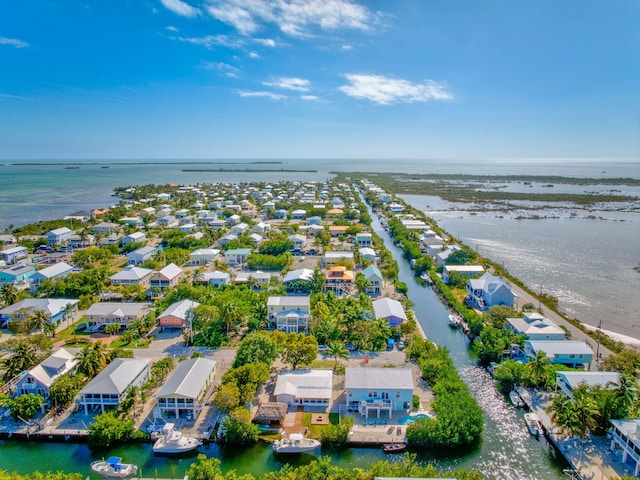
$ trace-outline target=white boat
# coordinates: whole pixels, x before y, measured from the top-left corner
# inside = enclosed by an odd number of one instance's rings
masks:
[[[525,406],[524,402],[518,393],[514,390],[513,390],[509,392],[509,397],[513,405],[517,408],[520,408]]]
[[[301,434],[293,433],[289,435],[283,434],[282,439],[281,440],[277,440],[273,443],[272,447],[275,453],[282,454],[288,454],[308,452],[315,449],[321,445],[319,441],[314,439],[306,438]]]
[[[524,416],[527,427],[531,435],[536,437],[540,436],[543,432],[542,425],[540,421],[538,416],[534,413],[526,413]]]
[[[449,314],[448,317],[449,325],[452,327],[456,328],[460,327],[461,323],[461,321],[459,317],[457,315],[453,314]]]
[[[198,448],[202,445],[202,441],[193,437],[183,435],[183,434],[180,430],[176,429],[174,423],[165,424],[156,441],[153,447],[153,452],[160,454],[175,454],[188,452]]]
[[[124,478],[131,475],[135,475],[137,472],[137,466],[132,464],[127,464],[121,463],[121,457],[110,457],[106,460],[95,461],[91,463],[91,470],[101,475],[105,478]]]

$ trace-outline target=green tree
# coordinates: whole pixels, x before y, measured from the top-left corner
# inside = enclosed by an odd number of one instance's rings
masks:
[[[250,363],[261,362],[271,365],[276,358],[279,350],[277,342],[271,338],[268,334],[261,332],[255,332],[247,335],[242,341],[236,355],[233,365],[234,368]]]
[[[229,413],[229,417],[225,418],[222,423],[225,431],[225,442],[233,444],[244,444],[256,442],[259,434],[258,426],[252,423],[251,424],[250,412],[244,408],[240,407],[233,410]]]
[[[305,335],[300,333],[291,333],[287,336],[282,355],[282,359],[283,363],[287,363],[292,365],[292,369],[296,370],[298,366],[306,365],[310,365],[317,355],[317,349],[318,345],[316,340],[314,337]]]
[[[93,423],[89,425],[88,432],[88,441],[89,445],[100,447],[106,447],[124,443],[134,437],[135,427],[132,420],[120,419],[115,412],[106,412],[96,416]]]
[[[17,289],[13,284],[9,283],[4,283],[0,288],[0,297],[4,305],[7,306],[14,304],[18,301],[19,293]]]
[[[112,335],[113,335],[118,332],[121,328],[121,324],[117,323],[111,323],[107,325],[104,328],[105,333]]]
[[[106,348],[102,342],[98,341],[94,343],[86,346],[76,354],[76,358],[77,362],[76,367],[76,371],[84,375],[88,378],[92,378],[106,366],[107,360],[107,353]]]
[[[203,454],[199,454],[197,457],[197,461],[191,464],[188,469],[186,475],[190,480],[225,480],[226,476],[222,473],[221,466],[221,460],[212,457],[210,458]]]
[[[535,358],[529,361],[526,365],[528,371],[532,379],[532,383],[536,386],[538,386],[546,384],[549,374],[547,368],[548,363],[551,359],[548,357],[544,351],[538,351]]]
[[[13,348],[10,356],[2,361],[2,365],[5,371],[4,372],[3,379],[7,381],[24,371],[28,370],[36,364],[39,358],[36,346],[32,343],[25,340],[20,340]]]
[[[328,348],[326,353],[334,358],[334,369],[337,369],[338,365],[338,358],[345,359],[349,359],[349,352],[343,343],[338,341],[334,341],[328,344]]]
[[[226,413],[240,406],[241,404],[240,391],[236,383],[226,383],[228,384],[221,385],[217,392],[214,402],[219,410]]]
[[[362,272],[358,272],[356,275],[354,282],[357,288],[360,293],[365,293],[368,285],[368,281],[367,280]]]
[[[41,407],[44,402],[43,397],[37,394],[23,394],[11,400],[10,404],[11,412],[11,416],[16,420],[22,420],[27,421],[33,418]]]
[[[53,383],[49,389],[49,400],[53,406],[64,406],[68,405],[72,402],[82,386],[84,382],[81,376],[77,374],[66,373],[57,378]]]
[[[511,391],[516,385],[521,385],[525,382],[527,375],[526,367],[523,363],[510,359],[501,363],[495,370],[493,376],[498,383],[499,390],[505,393]]]

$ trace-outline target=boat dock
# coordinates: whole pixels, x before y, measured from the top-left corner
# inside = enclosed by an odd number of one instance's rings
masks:
[[[385,426],[365,426],[354,425],[349,434],[349,443],[353,446],[359,445],[364,446],[378,446],[391,443],[407,443],[406,430],[406,426],[393,425]]]
[[[590,435],[583,439],[575,437],[569,438],[561,434],[556,426],[552,424],[551,420],[546,411],[551,403],[551,395],[547,392],[540,392],[536,390],[522,387],[515,387],[527,407],[538,416],[543,427],[545,437],[565,459],[572,469],[564,473],[573,475],[569,478],[574,478],[586,480],[602,480],[615,479],[633,473],[629,471],[630,466],[623,464],[619,456],[610,450],[607,438]]]

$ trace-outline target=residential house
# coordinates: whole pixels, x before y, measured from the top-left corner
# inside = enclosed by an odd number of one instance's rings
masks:
[[[618,450],[622,450],[622,464],[630,466],[629,472],[633,471],[634,477],[640,477],[640,418],[631,420],[610,420],[613,427],[612,436],[609,448],[616,459]]]
[[[271,225],[267,223],[263,222],[259,222],[252,227],[252,232],[260,235],[264,235],[265,234],[271,230]]]
[[[361,258],[363,262],[368,261],[372,263],[376,263],[376,254],[374,249],[369,247],[364,247],[359,249],[359,253]]]
[[[401,302],[387,297],[372,301],[372,303],[374,314],[376,320],[382,319],[386,319],[390,326],[399,327],[403,322],[407,320],[407,315]]]
[[[127,254],[127,261],[129,265],[139,265],[153,258],[157,251],[156,247],[150,246],[146,246],[137,249]]]
[[[293,210],[291,213],[291,219],[294,220],[304,220],[306,217],[306,210],[300,209],[296,209],[298,210]]]
[[[195,419],[203,409],[215,386],[214,381],[216,370],[216,361],[204,358],[192,358],[181,362],[176,369],[162,387],[156,396],[158,409],[163,413],[172,415],[177,419],[182,414],[186,414],[188,418]]]
[[[320,216],[312,216],[307,219],[307,224],[310,225],[321,225],[322,219]]]
[[[28,285],[30,277],[35,274],[36,270],[33,265],[19,265],[0,271],[0,285],[11,284],[18,286],[23,286]]]
[[[235,285],[249,284],[250,283],[252,284],[251,288],[254,290],[263,290],[269,287],[270,282],[274,274],[269,272],[255,271],[242,271],[237,274],[233,281]]]
[[[269,296],[267,303],[267,313],[269,322],[271,327],[286,333],[308,331],[308,326],[311,319],[310,308],[310,296]]]
[[[231,277],[228,272],[216,271],[210,272],[204,272],[202,275],[202,279],[201,283],[205,283],[211,286],[215,287],[219,287],[231,284]]]
[[[238,223],[231,228],[230,232],[236,236],[240,236],[244,234],[245,232],[249,230],[249,226],[245,223]]]
[[[349,227],[347,226],[339,226],[331,225],[330,227],[329,225],[329,230],[330,236],[335,238],[341,235],[346,235],[346,232]]]
[[[342,266],[330,266],[325,272],[324,292],[332,291],[339,296],[351,295],[354,291],[354,272]]]
[[[115,232],[119,227],[120,226],[114,223],[102,222],[97,224],[92,227],[93,232],[99,234],[110,234]]]
[[[372,234],[367,232],[363,232],[361,233],[357,233],[356,236],[355,240],[357,244],[361,247],[370,247],[373,245]]]
[[[90,306],[85,315],[86,323],[88,331],[96,331],[102,327],[114,323],[126,326],[138,319],[142,319],[149,311],[148,303],[133,303],[101,302]]]
[[[28,254],[27,247],[17,246],[9,248],[0,251],[0,257],[5,261],[8,266],[14,264],[19,260],[26,258]]]
[[[254,247],[255,248],[256,248],[260,245],[259,244],[263,242],[264,238],[260,235],[256,233],[253,233],[249,235],[250,240],[251,240]]]
[[[586,368],[588,370],[593,357],[593,352],[589,346],[583,341],[558,341],[526,340],[524,346],[525,355],[531,359],[535,359],[538,352],[544,352],[545,355],[550,358],[550,363],[567,365],[573,368]]]
[[[448,283],[451,273],[456,272],[456,275],[459,275],[469,277],[482,274],[484,273],[484,268],[479,265],[444,265],[442,273],[442,278],[443,282]]]
[[[506,318],[507,323],[506,327],[512,331],[517,335],[524,334],[528,340],[565,340],[565,331],[550,319],[546,318],[537,312],[525,312],[523,318]]]
[[[389,419],[394,412],[407,411],[411,408],[414,386],[412,370],[407,368],[349,367],[345,371],[346,404],[347,410],[356,411],[366,418],[374,415],[381,419],[385,414]]]
[[[194,251],[190,253],[190,258],[189,263],[192,265],[205,265],[209,262],[216,260],[220,254],[220,250],[214,249],[206,249],[202,248]]]
[[[171,305],[156,318],[160,327],[179,328],[184,328],[189,326],[190,316],[193,310],[198,307],[201,303],[187,299],[183,299],[183,300],[176,302]]]
[[[87,247],[95,244],[95,236],[90,234],[86,234],[82,235],[72,235],[69,239],[68,246],[74,249],[86,248]]]
[[[232,242],[238,239],[237,235],[230,233],[229,233],[217,240],[218,245],[224,248],[225,247],[231,242]]]
[[[37,310],[42,311],[46,314],[48,322],[56,325],[67,318],[72,319],[78,311],[78,300],[73,299],[35,298],[27,298],[6,307],[0,310],[0,326],[7,326],[9,322],[23,320],[27,318]]]
[[[84,415],[99,411],[104,414],[105,409],[117,409],[131,387],[141,387],[148,381],[151,360],[147,359],[123,358],[116,358],[89,383],[81,389],[76,400],[76,404],[84,409]]]
[[[321,225],[309,224],[306,229],[306,230],[309,235],[316,236],[323,232],[325,227]]]
[[[511,284],[507,283],[503,278],[495,276],[487,272],[482,277],[475,279],[469,279],[466,284],[466,288],[467,296],[466,300],[469,305],[482,311],[486,310],[489,307],[496,305],[504,305],[515,308],[517,304],[518,295],[512,289]]]
[[[454,245],[450,247],[437,253],[434,257],[438,264],[444,267],[446,265],[446,261],[450,255],[456,252],[461,250],[460,246]],[[435,238],[435,231],[434,236]]]
[[[289,236],[289,240],[293,242],[293,247],[291,247],[295,250],[301,250],[305,248],[307,244],[307,239],[305,235],[298,234],[294,234]]]
[[[330,406],[332,395],[333,379],[332,370],[303,370],[283,371],[279,372],[274,392],[277,402],[286,404],[290,406],[302,406],[309,409],[326,411]]]
[[[365,268],[362,273],[367,281],[367,285],[365,293],[370,296],[376,297],[380,295],[384,286],[384,279],[380,271],[376,266],[372,264]]]
[[[153,273],[150,279],[150,288],[153,290],[163,290],[170,287],[176,287],[184,275],[184,271],[179,267],[173,263],[172,263],[158,271]]]
[[[114,233],[99,239],[99,245],[102,246],[116,245],[120,243],[121,239],[123,238],[122,234],[116,233]]]
[[[156,222],[158,226],[163,226],[167,228],[174,228],[178,226],[179,224],[179,220],[173,215],[164,215],[166,216],[159,217]]]
[[[63,220],[76,220],[85,223],[92,217],[91,213],[87,211],[77,211],[63,217]]]
[[[154,272],[152,270],[144,268],[132,266],[127,266],[122,271],[118,272],[110,277],[110,284],[116,286],[139,285],[144,288],[148,288],[150,285],[150,279]]]
[[[399,213],[404,211],[404,206],[400,204],[396,203],[392,203],[387,206],[388,210],[392,213]]]
[[[323,267],[329,266],[342,261],[351,263],[352,265],[354,262],[354,253],[350,251],[329,251],[324,254],[322,259],[322,263]]]
[[[573,399],[573,390],[580,386],[595,387],[612,390],[618,388],[620,383],[620,373],[616,372],[605,372],[597,371],[593,372],[577,371],[558,371],[556,378],[556,385],[563,393]]]
[[[126,245],[130,243],[142,243],[146,241],[146,234],[138,231],[125,236],[122,239],[122,245]]]
[[[63,348],[60,348],[39,364],[27,371],[15,385],[17,397],[24,394],[36,394],[41,396],[45,401],[43,408],[49,405],[49,390],[54,381],[62,375],[70,372],[75,368],[77,361],[74,354]]]
[[[283,281],[287,294],[299,294],[301,293],[308,294],[310,291],[314,273],[312,269],[297,269],[287,272]]]
[[[252,251],[250,248],[239,248],[235,249],[227,250],[224,255],[225,261],[228,265],[233,266],[244,264],[247,260]]]
[[[188,223],[181,225],[179,228],[180,232],[187,233],[191,233],[197,228],[197,224],[193,223]]]
[[[229,226],[233,226],[239,224],[241,221],[240,215],[234,214],[227,218],[226,223]]]
[[[280,209],[275,211],[275,218],[280,220],[287,219],[288,217],[288,211],[285,209]]]
[[[137,216],[133,216],[131,217],[123,217],[119,219],[120,222],[126,225],[131,226],[140,226],[144,224],[143,219]]]
[[[74,268],[66,263],[62,262],[37,271],[31,276],[30,281],[32,290],[37,290],[44,281],[59,279],[65,277],[74,272]]]
[[[68,227],[61,227],[63,228],[54,229],[50,231],[45,235],[49,246],[57,246],[66,244],[73,232]]]

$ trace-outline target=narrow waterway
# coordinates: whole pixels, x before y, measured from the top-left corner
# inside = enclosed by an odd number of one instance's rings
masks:
[[[440,459],[437,463],[448,466],[463,467],[480,471],[489,479],[504,480],[520,480],[557,479],[566,478],[561,470],[568,466],[561,457],[557,458],[555,450],[544,439],[536,440],[528,434],[523,418],[523,413],[515,410],[496,389],[494,381],[486,371],[477,366],[477,362],[469,353],[467,337],[460,331],[451,329],[448,324],[448,312],[433,290],[424,287],[417,282],[409,265],[402,257],[402,250],[395,246],[389,234],[382,227],[376,215],[371,213],[373,231],[383,239],[387,248],[391,251],[399,266],[399,279],[408,285],[408,297],[414,304],[413,308],[419,322],[428,338],[439,345],[447,347],[460,374],[469,387],[485,413],[485,425],[482,444],[479,448],[459,457]]]

